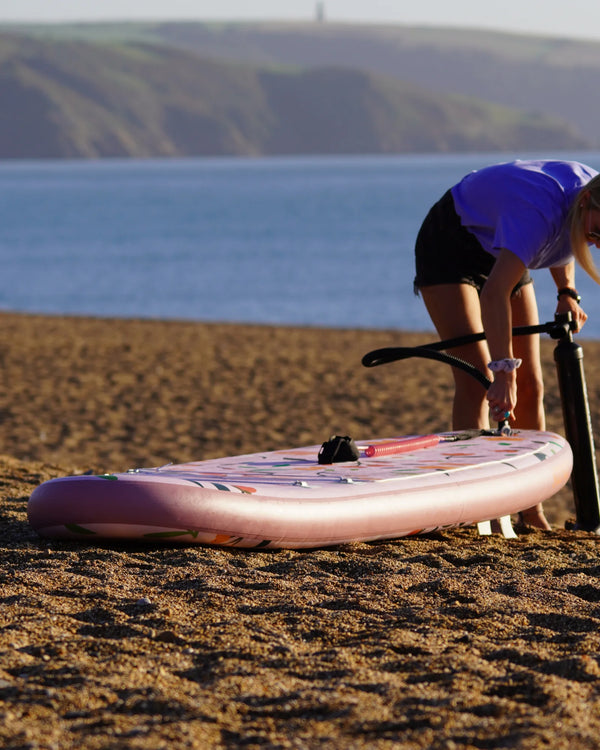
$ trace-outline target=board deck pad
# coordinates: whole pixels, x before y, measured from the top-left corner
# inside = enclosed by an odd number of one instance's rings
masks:
[[[357,442],[361,452],[359,460],[333,464],[318,464],[319,445],[135,470],[100,476],[61,477],[44,483],[33,492],[28,505],[29,523],[44,537],[88,539],[125,538],[252,547],[289,548],[312,547],[405,536],[450,526],[470,524],[518,512],[547,499],[565,485],[572,468],[572,453],[565,439],[551,432],[519,431],[510,436],[482,435],[456,440],[458,433],[439,433],[437,445],[368,458],[366,447],[391,444],[393,437]]]

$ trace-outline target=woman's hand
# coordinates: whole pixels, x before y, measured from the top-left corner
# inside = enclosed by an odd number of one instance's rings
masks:
[[[493,375],[493,381],[487,391],[487,399],[489,404],[492,420],[498,422],[504,421],[508,412],[508,418],[514,419],[514,412],[517,402],[517,388],[516,371],[510,372],[498,372]]]
[[[576,326],[575,332],[580,331],[587,319],[587,315],[580,306],[577,300],[568,294],[559,294],[558,303],[556,309],[556,313],[565,313],[570,312],[573,320]],[[558,290],[565,289],[575,290],[575,263],[572,261],[565,266],[554,267],[549,269]]]
[[[575,299],[574,299],[567,295],[563,294],[559,298],[556,309],[556,313],[565,313],[570,312],[573,320],[576,325],[575,332],[579,332],[585,323],[588,316]]]

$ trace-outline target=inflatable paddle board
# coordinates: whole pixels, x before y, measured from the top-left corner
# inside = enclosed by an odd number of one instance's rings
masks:
[[[49,480],[34,490],[27,505],[30,525],[43,537],[86,540],[130,539],[260,548],[306,548],[394,538],[489,520],[518,512],[547,499],[565,485],[572,470],[572,453],[565,439],[550,432],[522,431],[509,435],[452,433],[358,442],[359,458],[339,463],[319,464],[320,445],[95,476],[74,476]]]

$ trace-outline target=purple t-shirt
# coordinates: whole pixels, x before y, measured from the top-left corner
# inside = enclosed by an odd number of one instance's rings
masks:
[[[572,259],[567,218],[569,210],[577,194],[598,172],[576,161],[531,161],[518,161],[490,166],[469,174],[451,190],[456,210],[463,226],[475,236],[485,250],[496,257],[502,249],[508,249],[520,258],[529,269],[567,265]]]

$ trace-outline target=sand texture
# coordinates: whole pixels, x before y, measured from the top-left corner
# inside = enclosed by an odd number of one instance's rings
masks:
[[[57,318],[5,313],[0,322],[0,747],[37,749],[106,748],[392,748],[451,750],[455,748],[600,748],[600,567],[597,536],[563,528],[575,516],[569,486],[545,505],[553,532],[523,530],[517,540],[479,536],[472,527],[397,541],[306,551],[262,551],[121,543],[90,544],[41,540],[27,524],[26,507],[31,490],[48,478],[87,471],[102,472],[319,443],[334,433],[380,437],[449,429],[452,382],[447,366],[418,359],[367,370],[360,365],[363,353],[380,346],[425,343],[431,335],[227,325]],[[564,432],[553,360],[554,342],[543,340],[548,429]],[[593,425],[600,425],[600,343],[583,341]]]

